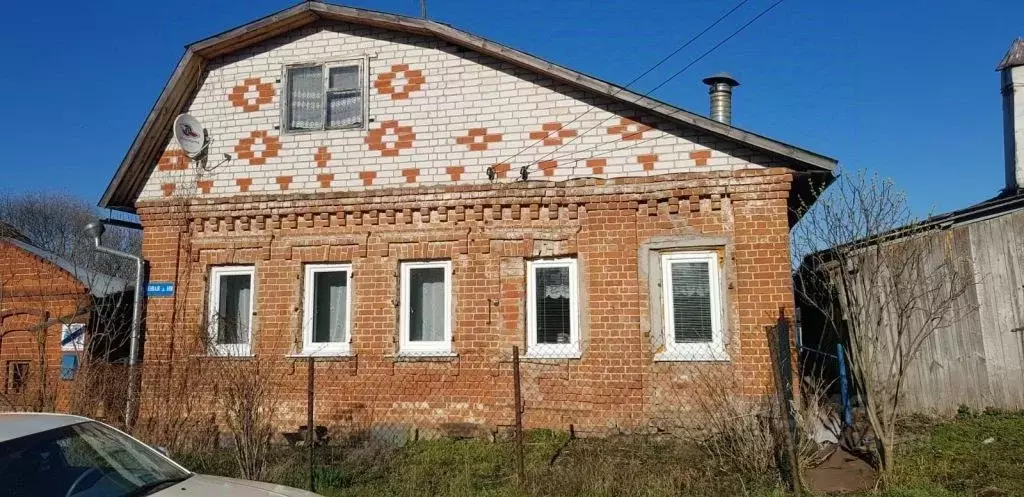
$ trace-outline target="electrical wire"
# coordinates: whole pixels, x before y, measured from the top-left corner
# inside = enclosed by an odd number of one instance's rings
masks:
[[[772,4],[720,41],[654,87],[642,94],[640,98],[645,98],[655,91],[667,84],[742,32],[758,20],[773,10],[786,0],[777,0]],[[523,167],[527,171],[582,136],[599,127],[611,119],[619,116],[613,112],[609,117],[574,137],[550,152],[533,162]],[[649,139],[615,149],[612,151],[636,146],[649,140]],[[574,164],[597,155],[597,153],[583,159],[573,161]],[[583,151],[587,151],[613,142],[607,142]]]
[[[723,14],[713,22],[673,51],[664,57],[655,64],[634,78],[625,85],[616,89],[610,96],[613,96],[626,89],[665,63],[712,29],[744,5],[751,0],[741,0],[738,4]],[[515,153],[509,157],[496,163],[509,163],[521,154],[540,143],[551,137],[552,133],[556,133],[560,130],[553,130],[547,132],[543,138],[538,139]],[[591,106],[588,110],[579,115],[574,118],[560,129],[567,127],[593,111],[595,107]]]

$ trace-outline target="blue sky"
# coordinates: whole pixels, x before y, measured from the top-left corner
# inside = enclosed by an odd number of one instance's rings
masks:
[[[787,0],[767,16],[652,95],[695,112],[707,113],[707,95],[700,78],[718,70],[730,71],[743,83],[735,95],[734,125],[837,158],[847,170],[865,168],[893,178],[906,191],[918,214],[959,208],[994,195],[1003,186],[1000,99],[994,67],[1014,37],[1024,35],[1024,2],[1017,0],[846,1]],[[0,191],[59,190],[97,201],[187,44],[294,4],[284,0],[138,2],[134,1],[68,2],[59,8],[39,8],[32,1],[6,4],[0,38],[5,60],[0,80],[4,117],[0,119]],[[587,73],[624,85],[740,0],[676,0],[616,2],[528,0],[505,1],[429,0],[429,17]],[[642,92],[652,88],[774,1],[752,0],[725,23],[632,87]],[[350,0],[347,5],[418,16],[419,0]]]

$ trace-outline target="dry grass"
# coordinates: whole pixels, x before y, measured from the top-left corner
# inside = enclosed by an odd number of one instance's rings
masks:
[[[705,451],[696,444],[666,437],[617,437],[569,440],[568,432],[534,431],[527,434],[526,451],[526,481],[520,486],[516,481],[511,442],[444,439],[412,442],[400,448],[371,445],[318,447],[316,457],[317,492],[330,496],[363,497],[384,495],[395,496],[605,496],[648,497],[694,495],[782,495],[776,479],[746,475],[739,470],[712,462]],[[308,477],[306,449],[276,447],[269,456],[268,480],[303,488]],[[238,476],[229,451],[179,455],[178,460],[196,471]]]

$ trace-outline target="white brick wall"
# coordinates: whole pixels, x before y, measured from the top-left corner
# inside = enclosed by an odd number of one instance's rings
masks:
[[[292,176],[289,192],[323,192],[317,174],[334,174],[330,189],[358,189],[408,185],[402,169],[419,168],[415,185],[453,183],[445,168],[459,165],[466,169],[457,183],[487,182],[486,167],[505,161],[511,165],[506,182],[517,179],[519,167],[543,160],[558,160],[553,176],[545,176],[535,164],[531,169],[530,179],[555,180],[594,175],[585,160],[605,158],[603,177],[770,166],[767,158],[736,146],[648,116],[626,113],[632,118],[654,127],[637,140],[624,140],[622,135],[609,133],[608,127],[618,125],[626,106],[552,81],[504,63],[433,39],[341,23],[313,25],[211,62],[207,77],[187,111],[202,121],[214,139],[210,152],[210,166],[218,163],[225,152],[235,158],[206,173],[191,165],[187,170],[153,171],[140,198],[151,199],[165,196],[164,185],[174,184],[174,195],[197,193],[196,181],[213,181],[209,196],[239,194],[238,178],[252,178],[251,193],[281,192],[277,176]],[[297,133],[282,132],[281,109],[285,65],[310,62],[327,62],[369,57],[366,81],[370,121],[365,128]],[[422,72],[426,82],[406,99],[396,100],[372,86],[379,75],[402,63]],[[415,136],[411,147],[390,158],[365,143],[369,132],[394,119],[401,126],[410,126]],[[280,152],[259,166],[237,157],[236,146],[255,130],[280,139]],[[273,101],[249,113],[228,99],[233,89],[252,77],[274,85]],[[537,144],[509,161],[510,157],[537,140],[529,137],[547,122],[560,122],[580,137],[551,155],[558,146]],[[501,141],[488,143],[488,149],[474,151],[456,141],[474,128],[486,128],[488,133],[501,133]],[[319,147],[326,147],[331,155],[326,167],[317,167],[314,157]],[[654,169],[646,172],[636,157],[656,153]],[[705,165],[699,165],[690,153],[711,150]],[[376,172],[372,186],[363,186],[362,172]]]

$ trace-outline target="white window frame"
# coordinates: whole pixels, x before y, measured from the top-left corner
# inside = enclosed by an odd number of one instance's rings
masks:
[[[400,264],[400,282],[399,355],[452,355],[452,264],[450,260],[439,261],[407,262]],[[409,338],[409,331],[410,274],[413,269],[425,269],[428,268],[444,268],[445,280],[444,327],[444,339],[440,341],[422,341],[412,342]]]
[[[709,251],[696,252],[668,253],[661,256],[664,335],[664,351],[656,357],[657,360],[674,361],[729,361],[725,347],[723,321],[723,298],[721,287],[718,252]],[[708,268],[711,313],[712,338],[710,342],[698,343],[675,343],[675,332],[672,293],[671,265],[679,262],[707,262]]]
[[[210,268],[210,276],[209,311],[208,315],[210,343],[210,354],[220,356],[252,356],[253,327],[256,314],[255,303],[255,295],[257,290],[255,272],[255,266],[249,265],[247,266],[219,266]],[[250,277],[250,300],[249,304],[250,316],[248,323],[246,344],[218,344],[217,339],[219,322],[217,318],[219,309],[221,276],[246,275]]]
[[[281,95],[280,130],[286,134],[295,134],[341,130],[366,130],[368,125],[369,107],[369,97],[368,56],[323,62],[313,62],[284,65],[281,78],[283,91]],[[292,69],[308,68],[309,67],[322,67],[322,84],[323,92],[321,96],[321,129],[291,129],[289,125],[290,98],[289,79],[289,74]],[[327,127],[327,94],[329,90],[329,77],[331,68],[358,66],[358,78],[362,99],[361,98],[362,115],[359,124],[333,128]]]
[[[560,358],[571,359],[581,357],[579,322],[578,266],[576,258],[561,258],[557,259],[533,260],[527,262],[527,342],[526,358]],[[542,268],[559,268],[567,267],[569,271],[570,306],[570,344],[546,344],[538,343],[537,337],[536,286],[536,270]]]
[[[302,356],[326,356],[349,355],[351,351],[351,345],[352,334],[351,330],[352,318],[351,312],[353,272],[351,264],[305,264],[302,323],[303,334]],[[315,276],[320,273],[332,273],[334,272],[344,272],[348,281],[345,306],[345,336],[343,341],[337,342],[318,343],[313,341],[314,330],[315,302]]]

